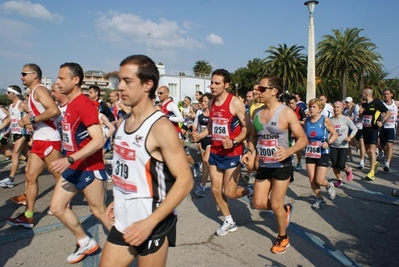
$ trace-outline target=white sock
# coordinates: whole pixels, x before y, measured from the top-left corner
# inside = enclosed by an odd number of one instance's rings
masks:
[[[225,216],[225,222],[226,220],[229,224],[233,224],[234,222],[231,215],[227,215],[229,216]]]
[[[86,237],[77,241],[79,245],[79,246],[83,247],[88,245],[90,240],[90,238],[91,237],[87,236]]]

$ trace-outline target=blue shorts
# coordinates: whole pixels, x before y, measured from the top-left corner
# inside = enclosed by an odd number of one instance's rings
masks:
[[[208,159],[209,165],[216,165],[217,168],[223,170],[224,170],[237,167],[240,164],[241,156],[223,156],[212,153],[210,153],[209,160]]]
[[[81,190],[85,188],[95,180],[96,178],[102,181],[106,181],[107,179],[106,173],[105,169],[99,170],[90,171],[76,170],[68,168],[62,174],[62,178],[69,182],[73,184],[77,187],[77,189]]]
[[[395,138],[395,129],[393,128],[387,128],[389,129],[382,128],[379,136],[380,140],[380,144],[383,149],[387,143],[393,143]]]
[[[103,149],[103,150],[107,151],[111,151],[111,138],[107,138],[104,144]]]

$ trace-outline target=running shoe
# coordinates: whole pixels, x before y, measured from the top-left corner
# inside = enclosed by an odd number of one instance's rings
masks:
[[[318,198],[314,204],[313,203],[311,207],[314,209],[319,209],[324,206],[326,205],[326,203],[324,199],[322,198],[319,199]]]
[[[67,257],[67,261],[72,264],[76,263],[82,260],[87,255],[89,255],[95,252],[99,247],[97,243],[94,239],[90,238],[90,239],[87,245],[85,246],[80,246],[77,244],[75,252],[74,252],[70,255]]]
[[[377,159],[377,161],[381,161],[383,159],[384,155],[384,151],[382,151],[378,154]]]
[[[282,239],[279,235],[275,244],[271,249],[271,252],[275,254],[281,254],[285,252],[286,250],[290,245],[289,237]]]
[[[348,167],[348,170],[346,172],[346,177],[348,181],[351,181],[353,178],[352,168],[350,167]]]
[[[23,194],[16,196],[10,198],[11,201],[17,204],[26,206],[27,199],[25,194],[23,192]]]
[[[302,169],[302,163],[298,163],[295,170],[297,171],[301,171]]]
[[[334,200],[334,199],[336,195],[334,184],[331,182],[329,183],[330,187],[328,189],[327,187],[327,192],[329,196],[330,199],[333,200]]]
[[[193,191],[195,192],[193,193],[199,197],[205,197],[205,194],[206,188],[202,186],[198,186],[197,190]]]
[[[7,177],[1,180],[0,181],[0,186],[4,188],[11,188],[15,186],[13,179],[12,181],[11,178]]]
[[[288,204],[284,205],[284,206],[286,213],[286,227],[287,229],[290,223],[291,215],[294,209],[293,205],[291,204]]]
[[[359,164],[358,169],[363,170],[364,168],[364,163],[362,160]]]
[[[215,235],[219,236],[223,236],[229,233],[229,232],[233,232],[237,231],[237,227],[235,222],[232,223],[232,224],[226,221],[221,225],[222,226],[215,231]]]
[[[338,181],[334,182],[334,186],[336,187],[340,187],[344,184],[342,180],[336,180]]]
[[[250,177],[247,175],[246,175],[242,177],[242,181],[247,184],[251,183],[250,182]]]
[[[34,221],[33,217],[31,218],[27,218],[23,212],[16,217],[14,218],[9,218],[5,220],[8,224],[15,226],[22,226],[25,228],[32,229],[34,225]]]
[[[374,179],[374,171],[372,170],[366,175],[366,179],[373,181]]]
[[[388,163],[385,163],[385,165],[383,169],[385,172],[389,172],[390,168]]]

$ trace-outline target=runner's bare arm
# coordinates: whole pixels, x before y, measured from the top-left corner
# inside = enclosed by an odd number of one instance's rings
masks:
[[[234,138],[237,143],[242,143],[246,138],[248,129],[246,117],[246,111],[245,107],[239,99],[235,97],[233,97],[232,101],[230,104],[230,110],[233,115],[236,115],[240,122],[242,130],[240,134],[235,138]]]
[[[301,124],[298,120],[295,113],[292,109],[288,108],[285,108],[282,113],[283,117],[287,120],[289,128],[294,135],[296,139],[296,140],[295,144],[291,147],[289,151],[292,155],[293,154],[297,152],[300,151],[307,146],[308,142],[308,140],[305,132],[302,125]]]
[[[338,135],[335,129],[333,124],[330,119],[326,118],[325,119],[324,123],[327,130],[330,134],[330,136],[328,140],[325,140],[329,143],[334,143],[338,137]]]

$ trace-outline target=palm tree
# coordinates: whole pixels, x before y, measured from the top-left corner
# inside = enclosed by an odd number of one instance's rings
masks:
[[[199,76],[210,75],[212,71],[212,67],[208,61],[204,60],[198,60],[197,62],[196,60],[194,67],[193,66],[193,71],[195,76]]]
[[[301,86],[306,79],[307,71],[307,59],[306,55],[302,54],[301,52],[305,47],[294,45],[288,48],[286,44],[282,45],[277,46],[279,47],[270,46],[270,48],[264,52],[270,54],[263,60],[261,68],[259,73],[259,77],[265,74],[270,73],[274,74],[282,79],[284,87],[284,92],[287,90],[291,91],[294,90]]]
[[[318,51],[316,55],[317,61],[317,71],[321,77],[332,77],[336,75],[340,77],[342,88],[342,98],[345,98],[347,94],[347,81],[353,77],[359,77],[359,84],[361,84],[365,73],[377,70],[380,65],[379,62],[382,56],[375,52],[376,45],[370,41],[370,39],[358,35],[363,29],[353,28],[348,28],[343,32],[336,29],[332,30],[334,35],[327,35],[323,36],[324,39],[317,46]]]

